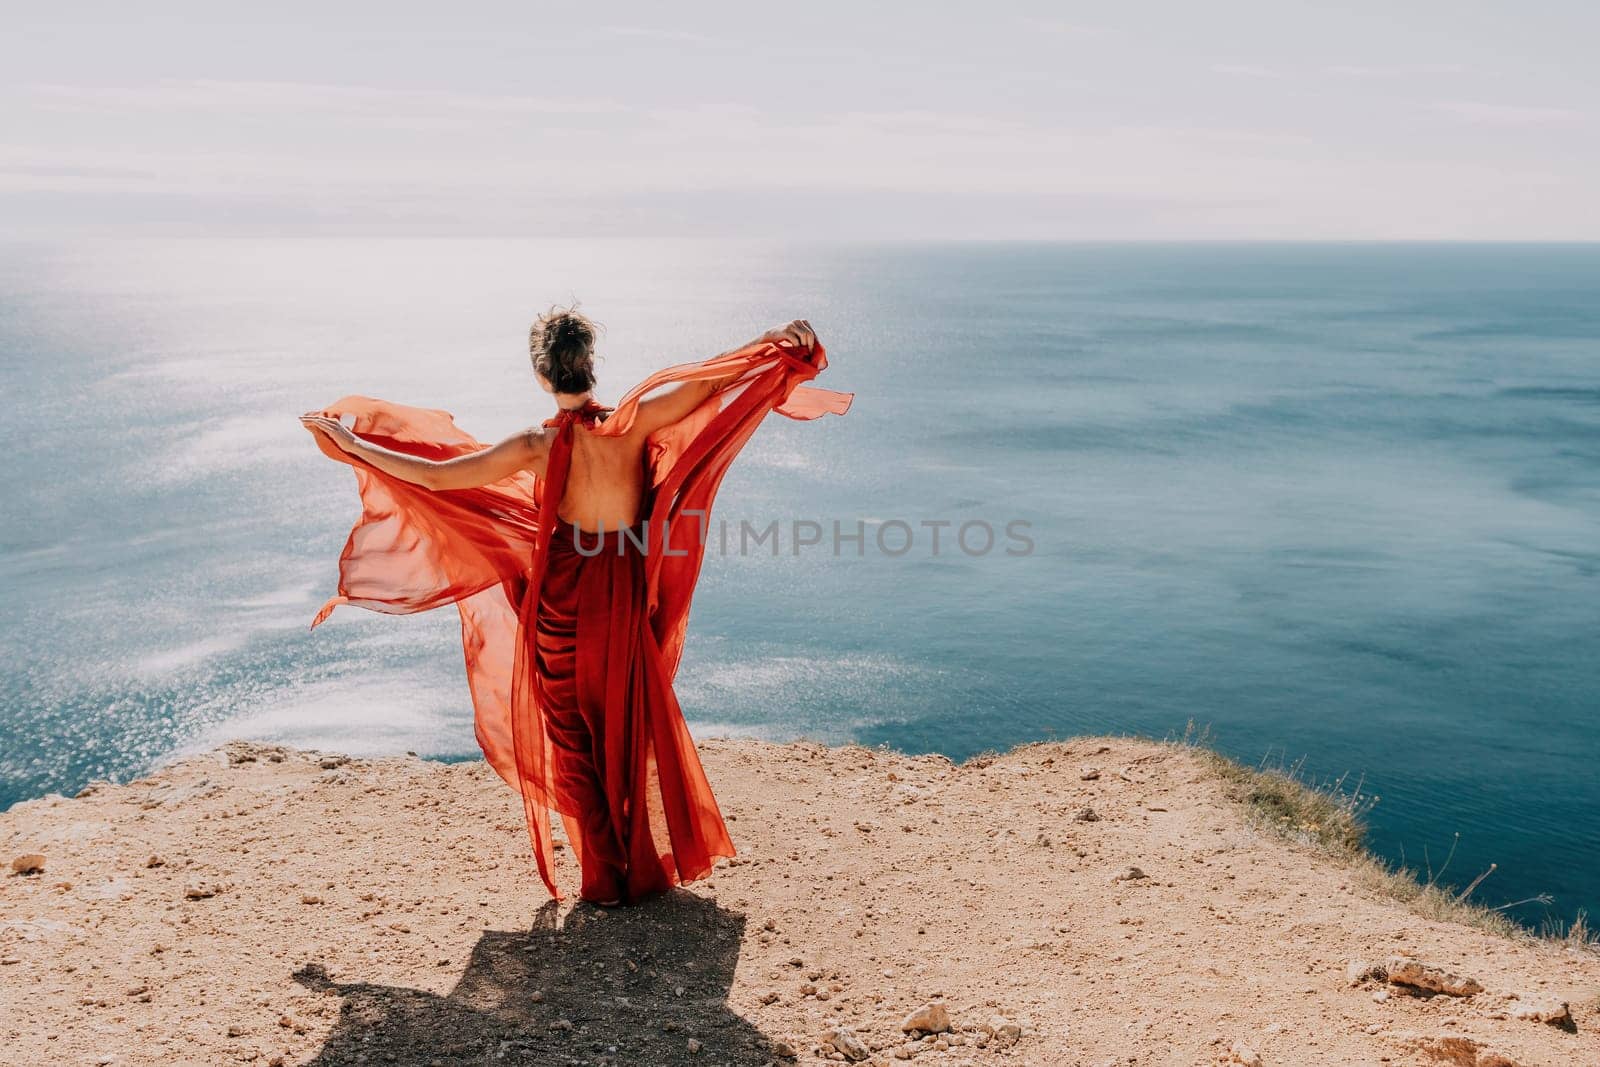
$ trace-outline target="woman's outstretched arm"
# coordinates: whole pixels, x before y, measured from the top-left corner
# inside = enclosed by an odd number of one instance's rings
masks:
[[[640,401],[632,432],[647,435],[685,417],[713,394],[733,382],[737,374],[725,378],[688,381]],[[785,326],[773,328],[750,343],[769,341],[807,347],[816,344],[816,336],[806,320],[795,320]]]
[[[358,456],[385,473],[432,490],[473,488],[503,479],[521,470],[542,474],[549,450],[548,434],[542,429],[531,429],[509,437],[492,447],[444,461],[429,460],[384,448],[361,439],[336,419],[312,411],[299,417],[310,432],[324,434],[341,450]]]

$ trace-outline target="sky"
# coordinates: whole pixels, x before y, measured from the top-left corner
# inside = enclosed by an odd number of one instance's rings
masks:
[[[918,4],[295,3],[68,3],[8,5],[0,48],[0,228],[13,234],[104,233],[933,239],[1228,240],[1600,240],[1600,5],[1552,0],[1182,2]]]

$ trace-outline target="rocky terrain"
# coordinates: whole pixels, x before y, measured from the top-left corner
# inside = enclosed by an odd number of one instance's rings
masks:
[[[741,854],[706,881],[630,909],[608,911],[542,899],[516,797],[481,762],[445,765],[407,757],[368,761],[242,743],[170,766],[141,781],[25,803],[0,816],[0,1059],[7,1064],[346,1064],[757,1065],[849,1061],[884,1065],[1311,1064],[1600,1065],[1600,958],[1589,951],[1424,919],[1357,878],[1341,861],[1255,828],[1204,758],[1181,747],[1118,738],[1038,745],[964,765],[862,749],[715,739],[701,749]]]

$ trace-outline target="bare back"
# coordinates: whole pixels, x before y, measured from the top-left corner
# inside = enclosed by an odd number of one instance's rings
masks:
[[[558,517],[588,531],[614,531],[633,525],[639,520],[645,481],[643,463],[644,435],[636,432],[608,436],[591,433],[580,424],[573,427],[572,449],[564,493],[558,509]]]
[[[587,531],[616,531],[639,522],[645,486],[644,453],[646,440],[652,432],[682,418],[738,375],[734,374],[723,378],[689,381],[640,400],[627,432],[612,435],[593,433],[580,422],[573,426],[572,446],[566,482],[557,516]]]

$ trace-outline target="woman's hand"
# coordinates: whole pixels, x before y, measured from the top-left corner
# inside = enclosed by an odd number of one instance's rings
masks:
[[[358,440],[351,430],[337,419],[313,411],[300,415],[300,421],[312,434],[323,433],[341,450],[348,452],[358,444]]]
[[[766,332],[757,340],[782,344],[788,344],[796,347],[809,349],[817,344],[817,338],[808,321],[797,319],[782,327],[776,327]]]

